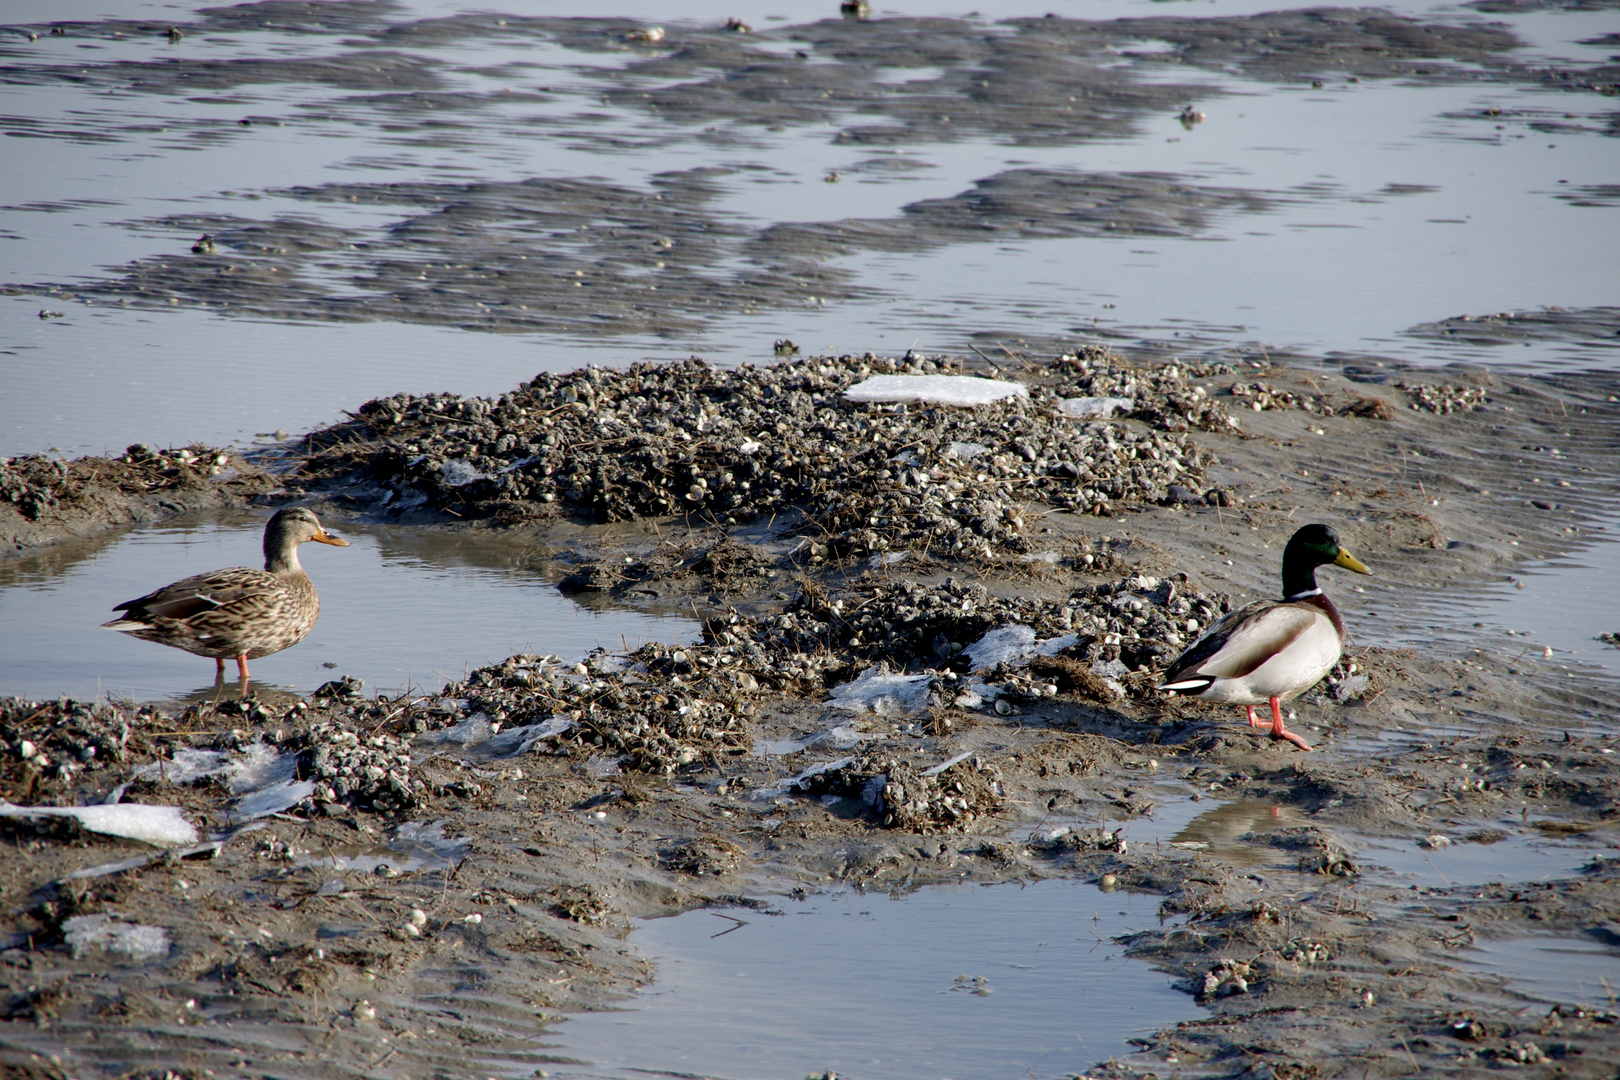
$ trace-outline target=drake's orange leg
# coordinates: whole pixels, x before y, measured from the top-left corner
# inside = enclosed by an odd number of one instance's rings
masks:
[[[1246,706],[1246,711],[1248,722],[1251,727],[1262,727],[1266,726],[1266,722],[1257,716],[1254,706]]]
[[[1273,719],[1271,734],[1273,738],[1284,739],[1291,742],[1304,751],[1311,751],[1312,747],[1308,744],[1297,734],[1286,730],[1281,712],[1279,699],[1275,697],[1270,697],[1270,705]]]

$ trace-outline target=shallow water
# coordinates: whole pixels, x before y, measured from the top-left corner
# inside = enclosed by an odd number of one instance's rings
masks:
[[[1613,1010],[1617,1003],[1616,992],[1620,987],[1620,949],[1592,938],[1569,938],[1549,936],[1485,941],[1459,954],[1462,963],[1504,978],[1509,989],[1552,1004],[1575,1005],[1591,1009]]]
[[[553,1030],[557,1055],[590,1062],[552,1066],[553,1077],[703,1076],[726,1077],[798,1077],[831,1070],[843,1075],[920,1080],[1068,1076],[1133,1050],[1128,1038],[1202,1013],[1165,975],[1126,957],[1111,938],[1156,921],[1154,898],[1111,893],[1074,882],[1046,881],[1028,884],[924,889],[904,895],[844,892],[782,902],[779,911],[705,910],[638,923],[630,941],[657,962],[657,980],[617,1011],[578,1015]]]
[[[883,116],[833,109],[820,121],[685,123],[602,97],[605,90],[699,83],[709,75],[624,74],[659,49],[628,50],[597,30],[573,42],[516,30],[386,40],[387,53],[418,66],[374,94],[276,75],[182,96],[132,91],[141,64],[325,59],[359,76],[369,55],[340,30],[242,28],[167,41],[76,26],[69,37],[0,41],[0,61],[21,76],[0,88],[0,122],[18,149],[0,212],[5,278],[22,292],[0,304],[0,344],[10,392],[0,398],[0,452],[95,452],[131,441],[248,443],[258,431],[308,429],[375,395],[416,388],[492,394],[539,370],[700,354],[725,362],[764,358],[776,337],[831,351],[950,349],[996,339],[1159,341],[1194,352],[1227,347],[1382,353],[1404,360],[1615,365],[1615,349],[1556,340],[1498,348],[1406,338],[1407,327],[1448,316],[1528,307],[1611,303],[1620,265],[1613,206],[1575,196],[1620,174],[1620,141],[1600,134],[1608,100],[1525,82],[1267,81],[1171,61],[1150,31],[1111,45],[1120,79],[1180,86],[1208,119],[1186,131],[1171,108],[1127,114],[1123,131],[1041,145],[1014,131],[915,132],[885,145],[840,140],[839,133]],[[347,231],[353,242],[297,262],[302,281],[344,296],[391,245],[404,208],[298,196],[300,186],[378,181],[439,184],[552,176],[645,190],[659,174],[704,169],[706,229],[737,229],[688,270],[714,278],[720,302],[695,311],[678,290],[655,317],[670,328],[494,334],[392,324],[337,325],[314,309],[259,324],[177,295],[178,311],[124,310],[73,291],[136,259],[185,254],[199,231],[180,219],[293,220]],[[824,262],[834,287],[791,290],[756,307],[724,296],[759,267],[747,246],[778,222],[911,221],[902,208],[961,195],[989,176],[1030,168],[1089,173],[1155,173],[1265,197],[1266,210],[1218,210],[1176,235],[1038,237],[1015,228],[949,237],[912,252],[859,251]],[[1576,68],[1603,60],[1604,12],[1480,14],[1457,6],[1399,3],[1396,11],[1455,24],[1505,23],[1527,44],[1509,59]],[[108,0],[80,5],[8,5],[12,26],[110,14],[189,25],[188,7]],[[827,16],[828,4],[797,1],[755,18],[755,34],[732,36],[750,57],[792,55],[797,27]],[[960,16],[966,36],[1014,34],[1004,18],[1043,14],[1049,5],[877,4],[877,14]],[[725,18],[718,6],[629,3],[612,11],[682,30],[711,29]],[[1171,9],[1145,1],[1109,7],[1108,17],[1227,17],[1271,8],[1237,1]],[[945,86],[951,69],[911,62],[900,49],[875,85]],[[451,322],[477,326],[481,309],[470,297],[437,296]],[[465,10],[443,1],[403,6],[389,24]],[[438,109],[415,105],[413,77],[457,97]],[[525,250],[558,252],[565,238],[537,235]],[[70,62],[93,76],[69,83],[49,73]],[[1070,19],[1100,14],[1072,1],[1055,9]],[[29,283],[66,284],[54,297]]]
[[[1494,821],[1504,837],[1492,843],[1467,842],[1460,834],[1447,837],[1449,844],[1430,848],[1422,845],[1435,831],[1434,826],[1414,820],[1409,838],[1371,837],[1329,825],[1324,829],[1345,845],[1361,881],[1376,885],[1439,888],[1509,882],[1542,881],[1572,876],[1596,857],[1613,858],[1620,849],[1620,835],[1601,829],[1584,836],[1545,835],[1517,820]],[[1310,816],[1295,808],[1252,799],[1225,800],[1172,798],[1157,806],[1150,818],[1097,822],[1137,846],[1207,853],[1226,864],[1261,871],[1298,871],[1301,852],[1267,845],[1264,836],[1314,824]]]
[[[367,693],[433,690],[473,668],[520,652],[556,654],[572,660],[599,646],[617,650],[650,641],[695,641],[698,625],[689,617],[648,615],[616,608],[588,609],[561,595],[534,564],[541,552],[432,531],[328,522],[333,532],[350,541],[348,549],[306,544],[300,556],[322,598],[321,618],[306,640],[288,650],[250,662],[255,687],[307,692],[344,674],[365,680]],[[65,544],[36,555],[0,563],[0,694],[48,699],[64,694],[86,699],[114,696],[143,700],[179,700],[213,695],[213,661],[98,627],[114,616],[111,606],[193,573],[234,565],[259,565],[264,517],[246,514],[204,519],[179,519],[89,541]],[[226,692],[236,690],[234,665],[228,665]]]

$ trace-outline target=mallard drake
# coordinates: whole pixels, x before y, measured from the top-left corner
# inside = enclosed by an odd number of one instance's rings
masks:
[[[1315,568],[1332,564],[1366,575],[1372,572],[1341,545],[1331,527],[1313,523],[1298,530],[1289,540],[1282,559],[1283,600],[1258,600],[1224,616],[1172,663],[1158,689],[1210,701],[1244,705],[1251,728],[1264,726],[1253,706],[1268,701],[1272,712],[1271,736],[1289,741],[1307,751],[1312,748],[1298,735],[1285,729],[1280,705],[1321,681],[1340,658],[1345,630],[1339,611],[1316,584]]]
[[[348,546],[348,542],[325,532],[315,514],[302,506],[279,510],[266,525],[263,541],[265,568],[232,567],[190,577],[113,608],[125,615],[101,625],[138,637],[216,659],[216,677],[223,677],[226,658],[235,658],[243,681],[249,678],[247,661],[286,649],[301,640],[316,623],[320,598],[298,560],[297,546],[309,540],[336,546]]]

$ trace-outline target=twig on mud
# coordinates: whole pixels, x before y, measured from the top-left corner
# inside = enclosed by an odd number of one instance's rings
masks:
[[[1422,1072],[1404,1036],[1397,1034],[1397,1037],[1404,1049],[1415,1072]]]
[[[1001,368],[982,350],[975,345],[969,343],[969,348],[979,355],[998,375],[1005,374]]]
[[[1423,857],[1433,869],[1444,885],[1449,889],[1451,884],[1437,866],[1427,854],[1423,852]]]

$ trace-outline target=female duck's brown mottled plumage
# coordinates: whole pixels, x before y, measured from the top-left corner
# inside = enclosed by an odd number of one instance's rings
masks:
[[[272,517],[264,531],[265,570],[236,566],[190,577],[113,608],[126,614],[103,625],[138,637],[216,659],[216,672],[223,675],[225,659],[236,658],[242,680],[248,679],[247,660],[272,654],[299,642],[315,624],[319,610],[319,596],[298,561],[297,546],[308,540],[343,547],[348,542],[325,533],[315,514],[304,508],[285,508]]]

